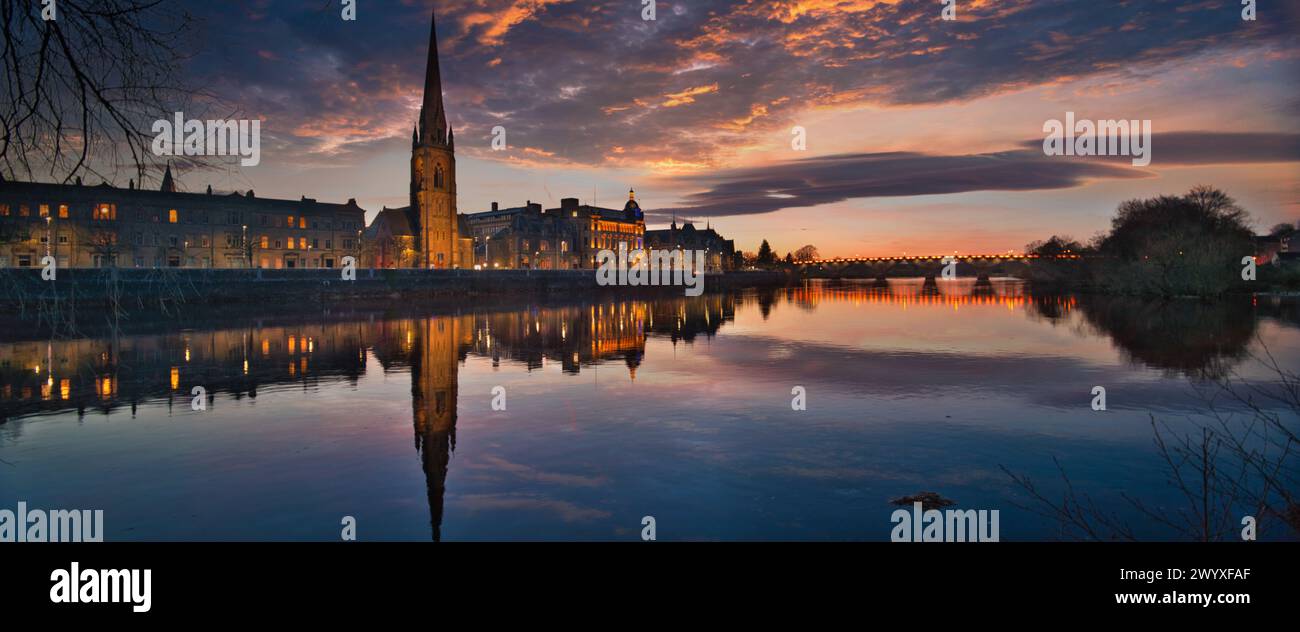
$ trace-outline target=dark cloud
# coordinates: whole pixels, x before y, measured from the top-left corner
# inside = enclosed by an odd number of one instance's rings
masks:
[[[642,21],[640,3],[623,0],[449,0],[437,2],[445,87],[460,152],[496,157],[486,152],[492,126],[503,125],[517,157],[528,148],[554,162],[641,166],[669,160],[722,165],[730,151],[780,127],[809,106],[835,104],[927,104],[972,99],[1009,90],[1102,74],[1119,74],[1141,83],[1151,68],[1218,49],[1294,46],[1297,7],[1283,4],[1252,24],[1234,18],[1240,7],[1228,0],[1195,3],[1160,0],[1098,4],[1093,0],[1012,0],[963,3],[959,22],[942,22],[928,3],[705,0],[687,2],[659,1],[656,22]],[[231,3],[184,1],[206,23],[192,69],[244,112],[268,118],[264,133],[277,134],[287,143],[286,152],[339,152],[339,144],[405,135],[423,75],[431,0],[360,3],[357,22],[342,22],[336,2],[298,4],[266,0]],[[1039,178],[1070,178],[1048,165]]]
[[[1044,156],[1041,139],[1022,143],[1027,149],[986,154],[949,156],[896,152],[833,155],[675,179],[680,185],[706,189],[685,197],[686,207],[657,210],[661,220],[675,213],[715,216],[755,214],[843,201],[847,199],[945,194],[990,190],[1019,191],[1070,188],[1091,179],[1119,179],[1149,177],[1148,171],[1130,167],[1130,157],[1081,158]],[[1152,165],[1238,164],[1300,161],[1300,134],[1186,132],[1153,135],[1151,146]]]
[[[786,208],[806,207],[858,198],[944,194],[990,190],[1021,191],[1074,187],[1091,178],[1138,178],[1150,175],[1139,170],[1095,162],[1045,157],[1040,149],[959,156],[942,156],[900,152],[833,155],[678,179],[682,184],[708,187],[705,191],[686,196],[687,207],[659,210],[659,214],[676,212],[712,216],[739,215],[771,212]]]
[[[1281,163],[1300,161],[1300,134],[1256,132],[1240,133],[1228,132],[1189,131],[1185,132],[1154,133],[1152,141],[1151,166],[1179,166],[1221,164]],[[1043,140],[1032,140],[1022,143],[1028,149],[1042,148]],[[1128,162],[1129,158],[1111,155],[1104,160],[1119,162]]]

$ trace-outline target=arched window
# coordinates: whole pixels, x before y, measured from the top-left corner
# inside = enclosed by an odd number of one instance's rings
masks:
[[[441,189],[445,187],[444,179],[444,173],[440,164],[435,167],[434,178],[434,187],[437,189]]]

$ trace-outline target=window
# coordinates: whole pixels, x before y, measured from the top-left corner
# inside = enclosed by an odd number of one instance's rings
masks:
[[[434,177],[434,185],[435,189],[440,189],[444,187],[444,174],[441,165],[437,165],[435,168]]]
[[[69,236],[66,234],[60,234],[58,237],[58,243],[63,244],[69,244]]]
[[[140,231],[133,234],[133,243],[138,246],[143,244],[143,235]]]
[[[169,223],[174,224],[178,223],[178,213],[177,209],[170,209],[168,213],[168,219]]]
[[[16,256],[16,263],[17,267],[32,267],[32,255],[28,254],[20,254]]]
[[[231,211],[228,216],[228,223],[232,225],[240,225],[240,214],[237,212]]]
[[[299,220],[299,228],[302,229],[306,229],[307,227],[307,221],[305,217],[300,217]]]
[[[30,216],[30,208],[26,205],[19,205],[19,217],[25,217]]]
[[[201,238],[201,246],[207,249],[210,245],[210,237],[207,235],[203,235]]]
[[[10,209],[9,205],[5,204],[0,204],[0,216],[6,217],[10,215]]]
[[[263,250],[269,248],[269,239],[267,235],[262,235],[260,241],[260,246]]]
[[[302,249],[306,249],[307,247],[307,241],[305,237],[300,237],[298,241],[299,241],[299,248]]]
[[[277,239],[276,241],[275,239],[274,245],[275,249],[280,249],[282,248],[282,244],[281,240]]]
[[[267,226],[268,224],[268,219],[266,215],[260,215],[259,217],[259,221],[261,226]]]
[[[560,243],[561,252],[566,254],[569,250],[569,248],[567,240],[562,240]]]
[[[295,216],[289,214],[287,222],[287,226],[291,228],[294,226],[295,221]]]
[[[140,268],[144,267],[144,257],[134,257],[134,265],[136,268]]]
[[[99,204],[93,212],[93,219],[101,221],[116,221],[116,204]]]
[[[48,232],[45,232],[39,235],[39,243],[44,244],[49,244],[49,237]]]
[[[174,235],[169,235],[168,240],[169,246],[173,247],[177,247],[179,244],[179,240],[178,236]]]
[[[319,240],[315,238],[313,238],[311,242],[311,247],[315,249],[315,248],[319,248]]]
[[[58,212],[58,217],[62,219],[67,219],[69,216],[69,210],[67,205],[60,205]]]
[[[332,240],[325,240],[325,248],[328,249],[332,249]]]
[[[50,217],[50,208],[48,204],[40,204],[39,207],[39,216],[44,218],[46,217]]]

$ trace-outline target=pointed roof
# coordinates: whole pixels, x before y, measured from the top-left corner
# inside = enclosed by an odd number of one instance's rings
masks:
[[[426,143],[444,138],[447,125],[441,85],[436,30],[436,17],[431,12],[431,25],[423,100],[420,116],[420,129],[423,139]]]
[[[162,181],[160,190],[164,192],[176,192],[176,187],[170,168],[170,164],[168,161]]]

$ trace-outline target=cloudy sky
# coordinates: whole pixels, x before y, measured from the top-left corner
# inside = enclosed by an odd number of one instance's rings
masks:
[[[634,186],[653,226],[684,218],[709,222],[748,251],[766,237],[780,254],[811,242],[825,255],[1019,251],[1029,241],[1059,232],[1084,239],[1106,228],[1115,206],[1125,198],[1182,192],[1201,182],[1223,187],[1253,213],[1259,230],[1300,217],[1300,1],[1260,0],[1256,22],[1242,21],[1240,0],[956,0],[957,21],[940,20],[942,0],[657,0],[655,21],[642,20],[643,0],[358,0],[357,22],[340,20],[341,0],[185,0],[180,2],[201,21],[190,71],[249,117],[262,117],[262,164],[225,173],[188,173],[181,180],[189,190],[254,188],[260,196],[342,201],[353,196],[369,210],[406,204],[410,137],[421,97],[431,11],[436,9],[445,98],[457,141],[460,212],[572,197],[614,207]],[[1042,154],[1043,124],[1069,111],[1081,119],[1150,120],[1153,133],[1150,165],[1135,168],[1128,159],[1051,157]],[[492,127],[505,127],[509,149],[492,151]],[[806,150],[791,148],[794,127],[806,129]]]

